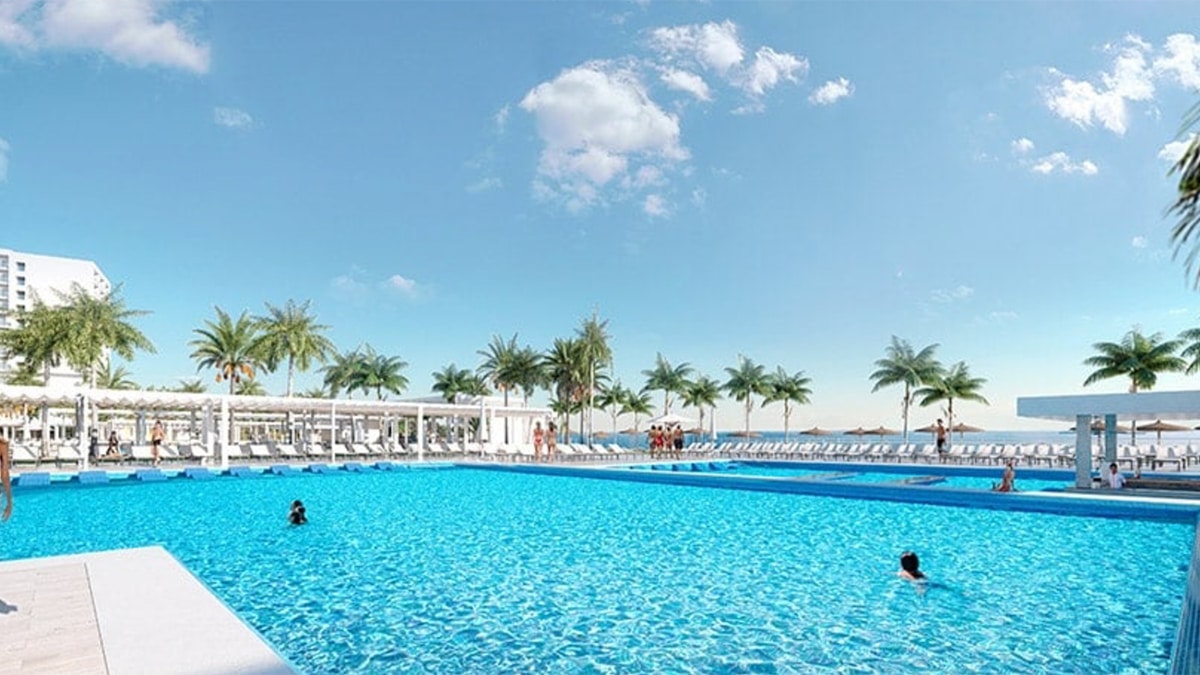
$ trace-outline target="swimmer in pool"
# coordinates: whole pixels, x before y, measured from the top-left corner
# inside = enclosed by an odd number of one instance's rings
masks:
[[[906,551],[900,555],[900,562],[901,568],[897,575],[902,578],[910,581],[922,583],[927,582],[927,577],[919,568],[919,558],[914,552]]]
[[[295,525],[307,524],[306,510],[303,504],[300,500],[295,500],[292,504],[288,519],[290,524]]]

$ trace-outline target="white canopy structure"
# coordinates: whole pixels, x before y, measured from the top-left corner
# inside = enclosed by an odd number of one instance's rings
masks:
[[[247,396],[131,390],[90,389],[82,387],[39,387],[0,385],[0,406],[26,405],[79,410],[78,416],[86,420],[88,407],[127,411],[160,413],[179,412],[204,412],[204,443],[211,453],[215,444],[228,445],[232,440],[232,428],[236,414],[302,414],[330,421],[331,432],[338,417],[361,416],[385,419],[416,418],[418,448],[424,448],[424,420],[430,418],[481,419],[481,428],[493,428],[496,418],[545,419],[553,414],[548,408],[491,405],[482,397],[469,403],[453,403],[422,401],[381,401],[346,399],[320,399],[267,396]],[[76,433],[86,465],[86,433]],[[228,463],[222,455],[222,465]]]
[[[1104,454],[1106,463],[1116,461],[1118,420],[1200,420],[1200,391],[1175,391],[1171,392],[1142,392],[1134,393],[1021,397],[1017,398],[1017,415],[1023,417],[1075,422],[1076,436],[1076,487],[1091,487],[1092,435],[1091,421],[1097,417],[1104,421]]]

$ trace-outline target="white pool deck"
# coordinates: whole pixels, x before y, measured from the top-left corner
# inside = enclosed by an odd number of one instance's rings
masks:
[[[154,675],[283,675],[295,672],[283,658],[162,547],[151,547],[0,562],[0,673]]]

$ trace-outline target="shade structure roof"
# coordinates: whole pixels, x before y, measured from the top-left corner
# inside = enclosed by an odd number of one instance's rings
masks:
[[[958,423],[953,426],[951,430],[956,433],[973,433],[986,431],[982,428],[962,423]]]
[[[861,426],[855,429],[843,432],[847,435],[855,435],[860,436],[872,433]]]
[[[803,435],[816,436],[827,436],[832,434],[833,432],[814,426],[815,427],[798,432]]]
[[[1017,401],[1017,415],[1023,417],[1075,422],[1077,415],[1103,416],[1113,414],[1124,420],[1187,420],[1200,418],[1200,391],[1165,391],[1161,392],[1019,397]]]
[[[695,424],[696,420],[673,413],[668,413],[648,420],[648,424],[658,425],[661,424],[672,424],[686,425]]]
[[[382,401],[343,399],[314,399],[294,397],[250,396],[129,390],[114,390],[67,387],[35,387],[0,385],[0,403],[61,406],[71,406],[83,396],[93,405],[109,408],[148,409],[201,409],[211,404],[218,407],[223,403],[231,410],[253,412],[334,412],[338,414],[353,414],[403,416],[439,416],[480,417],[482,409],[500,416],[517,417],[547,417],[553,414],[548,408],[533,408],[407,401]]]
[[[881,436],[892,435],[897,435],[901,433],[900,431],[888,428],[883,426],[880,426],[866,431],[866,433],[870,435],[877,435]]]
[[[1158,432],[1185,431],[1192,430],[1192,426],[1186,425],[1175,424],[1159,420],[1146,424],[1138,425],[1137,428],[1140,431],[1154,431]]]
[[[913,430],[914,433],[934,433],[938,430],[936,424],[930,424],[923,427]]]

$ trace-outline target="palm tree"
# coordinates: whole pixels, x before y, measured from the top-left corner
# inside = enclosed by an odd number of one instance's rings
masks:
[[[329,391],[323,387],[311,387],[299,393],[301,398],[316,399],[326,399],[331,397]]]
[[[671,394],[681,393],[687,388],[688,378],[694,370],[688,363],[683,363],[673,367],[659,352],[656,356],[655,366],[653,369],[643,370],[642,374],[648,379],[642,391],[664,391],[664,415],[670,414]]]
[[[5,359],[15,359],[20,361],[19,368],[25,370],[27,375],[41,371],[42,386],[48,386],[52,368],[59,366],[71,354],[70,319],[60,308],[51,308],[35,298],[31,308],[17,313],[18,327],[0,332],[0,355]]]
[[[948,428],[953,429],[954,421],[954,412],[953,405],[955,400],[980,402],[985,405],[990,405],[986,398],[978,392],[988,380],[971,376],[967,364],[961,361],[956,363],[945,372],[929,382],[923,387],[915,391],[914,395],[920,399],[919,404],[924,407],[940,401],[947,401]]]
[[[66,293],[56,292],[62,304],[55,310],[64,313],[70,337],[66,360],[84,376],[91,387],[97,387],[97,371],[108,358],[108,353],[114,353],[126,360],[132,360],[138,350],[153,353],[155,348],[148,338],[130,322],[134,319],[150,313],[146,311],[128,309],[120,296],[121,286],[117,287],[102,296],[95,296],[75,282]]]
[[[1200,135],[1195,135],[1187,148],[1171,169],[1170,175],[1179,174],[1178,195],[1175,201],[1168,209],[1168,214],[1177,216],[1179,220],[1172,230],[1171,236],[1176,256],[1182,247],[1187,245],[1200,227]],[[1185,118],[1180,138],[1190,130],[1200,124],[1200,103],[1191,109]],[[1193,268],[1200,252],[1200,242],[1191,242],[1191,249],[1186,258],[1186,264],[1189,271]],[[1200,287],[1200,270],[1196,270],[1195,284]]]
[[[1096,343],[1092,346],[1099,354],[1085,360],[1083,364],[1097,368],[1083,383],[1085,387],[1099,381],[1115,377],[1128,377],[1130,381],[1129,393],[1152,389],[1157,382],[1157,374],[1164,372],[1179,372],[1185,370],[1187,362],[1177,354],[1183,345],[1182,340],[1164,340],[1161,332],[1145,337],[1139,330],[1135,329],[1128,332],[1119,343],[1104,342]]]
[[[258,380],[252,379],[246,379],[238,382],[234,392],[238,396],[266,396],[267,392],[264,386]]]
[[[648,392],[641,392],[635,393],[630,390],[629,395],[623,403],[621,409],[621,414],[632,414],[634,417],[633,429],[635,434],[639,433],[640,415],[651,415],[654,409]]]
[[[547,386],[548,379],[542,354],[529,346],[525,346],[517,353],[512,364],[512,376],[514,381],[523,394],[523,403],[528,407],[530,397],[541,387]]]
[[[274,373],[282,362],[287,362],[286,397],[293,396],[294,375],[297,369],[302,372],[309,370],[314,361],[323,363],[336,351],[332,342],[325,334],[329,327],[316,322],[316,317],[309,314],[310,300],[298,305],[290,298],[282,308],[266,303],[267,315],[256,317],[255,321],[260,332],[259,348],[265,368]]]
[[[476,352],[485,359],[478,368],[478,372],[489,381],[492,387],[501,392],[503,396],[504,406],[508,407],[509,401],[508,396],[510,391],[519,386],[516,366],[521,350],[517,343],[517,333],[510,340],[506,341],[498,335],[494,335],[486,350]]]
[[[594,402],[599,409],[607,411],[611,415],[613,435],[617,435],[617,419],[626,400],[633,394],[618,381],[600,389],[599,395]]]
[[[681,396],[684,406],[695,407],[699,412],[699,426],[702,430],[706,428],[704,423],[705,415],[705,407],[714,408],[716,402],[720,397],[720,383],[703,374],[694,381],[689,383]],[[713,414],[715,415],[715,408]]]
[[[206,393],[207,389],[204,383],[198,379],[184,379],[179,381],[179,385],[170,390],[179,393]]]
[[[12,370],[5,375],[4,383],[13,386],[43,386],[44,384],[42,377],[36,370],[27,368],[22,365]]]
[[[328,391],[327,395],[320,398],[336,398],[344,390],[350,391],[349,385],[353,374],[361,359],[361,355],[357,349],[339,353],[334,353],[327,364],[321,370],[324,384]]]
[[[374,391],[377,400],[384,400],[384,391],[399,395],[408,385],[408,379],[400,372],[409,364],[398,357],[391,357],[379,354],[368,344],[359,352],[359,360],[351,374],[347,386],[348,391],[360,390],[365,394]]]
[[[553,389],[555,400],[570,402],[572,411],[583,412],[582,404],[584,400],[589,376],[583,344],[578,339],[564,338],[556,338],[543,360],[543,367],[547,378]],[[569,417],[564,428],[565,437],[570,439]]]
[[[726,392],[735,400],[744,402],[745,410],[745,432],[748,437],[750,433],[750,416],[753,406],[755,395],[766,395],[771,392],[770,381],[762,365],[755,363],[747,357],[739,355],[739,362],[738,367],[726,367],[725,371],[729,375],[729,379],[723,386]]]
[[[595,404],[594,399],[597,386],[597,370],[611,365],[613,357],[612,349],[609,344],[609,335],[607,331],[608,320],[600,321],[594,311],[592,316],[582,322],[576,333],[576,338],[580,342],[583,358],[589,375],[587,387],[588,402],[587,406],[588,412],[587,439],[590,444],[592,432],[592,412]]]
[[[258,351],[259,335],[256,322],[244,311],[235,322],[221,307],[216,307],[217,321],[205,320],[205,327],[192,330],[199,337],[188,344],[194,349],[190,357],[197,361],[197,370],[214,367],[217,372],[215,381],[229,381],[229,393],[234,395],[236,386],[245,379],[253,379],[262,359]]]
[[[777,367],[776,372],[768,377],[768,392],[764,398],[762,406],[777,401],[782,401],[784,405],[784,421],[785,443],[789,438],[789,425],[792,403],[803,404],[809,404],[812,392],[808,386],[812,380],[801,371],[790,375],[781,367]]]
[[[904,393],[902,401],[903,435],[905,443],[908,439],[909,412],[913,402],[915,389],[938,378],[942,371],[942,365],[934,357],[938,344],[927,345],[918,352],[914,350],[910,343],[893,335],[890,344],[885,351],[885,358],[875,361],[876,370],[868,377],[875,382],[872,392],[876,392],[884,387],[900,384],[904,384]]]
[[[111,361],[105,360],[100,368],[92,373],[92,386],[95,388],[115,390],[134,390],[140,388],[131,378],[131,373],[125,368],[119,365],[113,368]]]
[[[442,394],[445,400],[451,403],[455,402],[459,393],[466,393],[470,385],[470,381],[474,376],[473,372],[463,369],[459,369],[455,364],[451,363],[441,370],[433,372],[434,383],[432,387],[433,391]]]

